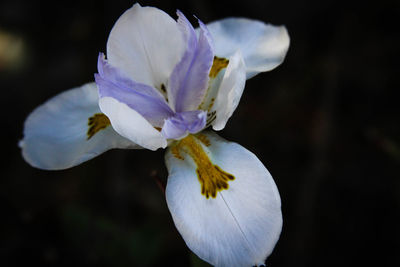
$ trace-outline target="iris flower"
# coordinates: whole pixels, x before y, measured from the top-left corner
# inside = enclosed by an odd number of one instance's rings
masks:
[[[113,148],[137,149],[142,148],[153,150],[166,147],[165,161],[169,173],[166,189],[166,200],[174,222],[188,247],[202,259],[216,266],[261,266],[273,249],[279,237],[282,226],[281,202],[278,190],[269,172],[254,154],[238,144],[225,140],[209,129],[222,130],[238,105],[246,80],[261,72],[269,71],[283,62],[289,45],[289,37],[284,26],[275,26],[258,21],[244,18],[227,18],[204,25],[199,19],[199,26],[196,30],[179,10],[177,21],[155,7],[145,7],[135,4],[118,19],[109,36],[107,44],[107,58],[101,52],[98,58],[98,72],[95,76],[95,81],[59,94],[34,110],[28,117],[24,126],[24,138],[20,142],[24,159],[33,166],[41,169],[58,170],[75,166]]]

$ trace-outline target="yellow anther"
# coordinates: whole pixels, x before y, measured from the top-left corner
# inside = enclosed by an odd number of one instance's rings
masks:
[[[97,113],[88,119],[88,125],[89,127],[87,133],[87,140],[88,140],[93,137],[96,133],[103,129],[104,129],[110,125],[111,125],[110,121],[107,116],[101,113]]]
[[[207,199],[211,196],[212,198],[216,198],[218,192],[229,188],[228,182],[235,179],[233,175],[224,171],[218,166],[212,163],[206,152],[205,152],[203,148],[202,143],[206,146],[210,146],[211,144],[207,137],[202,134],[195,135],[197,136],[190,135],[179,141],[171,148],[171,151],[174,156],[179,159],[184,160],[184,158],[180,152],[183,152],[191,157],[197,166],[196,172],[201,186],[201,194],[205,196]]]
[[[229,60],[225,58],[221,58],[216,56],[214,56],[213,64],[210,71],[209,76],[209,77],[214,78],[218,75],[220,71],[228,66],[229,62]]]
[[[196,133],[196,138],[200,140],[204,145],[208,147],[208,146],[212,145],[211,144],[209,140],[206,135],[205,135],[201,133],[197,134]]]

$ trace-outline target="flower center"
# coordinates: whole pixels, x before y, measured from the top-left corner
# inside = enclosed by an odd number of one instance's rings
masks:
[[[201,194],[205,196],[207,199],[211,196],[212,198],[216,198],[218,192],[229,188],[228,182],[235,179],[233,175],[224,171],[217,165],[212,163],[206,152],[204,151],[203,146],[210,146],[211,144],[207,137],[201,133],[196,135],[189,135],[183,139],[179,141],[176,145],[171,148],[171,151],[175,157],[179,159],[184,160],[184,158],[180,152],[184,152],[192,158],[194,162],[197,166],[196,172],[201,186]]]

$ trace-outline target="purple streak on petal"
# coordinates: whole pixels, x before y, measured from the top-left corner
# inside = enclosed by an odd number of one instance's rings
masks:
[[[150,86],[136,82],[125,75],[118,69],[107,63],[103,54],[100,54],[98,60],[98,69],[99,73],[95,75],[96,84],[98,85],[100,97],[112,97],[121,102],[126,104],[144,117],[153,125],[161,128],[165,119],[173,115],[174,113],[163,97],[160,92]]]
[[[172,118],[166,120],[163,127],[161,132],[163,136],[167,139],[178,139],[182,137],[187,133],[185,127],[178,122],[172,119],[174,117],[170,117]]]
[[[98,63],[97,65],[99,73],[101,77],[105,77],[113,83],[117,84],[121,84],[126,87],[131,88],[139,93],[140,93],[164,100],[163,95],[156,89],[150,86],[144,84],[138,83],[131,79],[119,69],[110,65],[105,58],[105,56],[103,53],[99,53],[98,59]]]
[[[178,25],[187,43],[186,50],[182,58],[175,67],[170,77],[169,84],[172,99],[176,112],[195,110],[201,104],[208,85],[209,77],[209,72],[213,62],[214,53],[211,36],[204,24],[199,21],[200,27],[200,31],[199,38],[196,37],[196,34],[192,26],[185,16],[178,10]]]
[[[184,136],[188,133],[192,133],[193,134],[198,132],[202,130],[206,125],[207,112],[200,110],[195,111],[188,111],[177,113],[172,117],[168,118],[165,122],[161,132],[165,138],[170,139],[176,139],[180,138]]]

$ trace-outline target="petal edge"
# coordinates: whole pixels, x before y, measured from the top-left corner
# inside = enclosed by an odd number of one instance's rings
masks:
[[[142,116],[137,112],[126,105],[111,97],[102,97],[99,101],[100,108],[109,118],[113,127],[120,135],[145,148],[152,150],[156,150],[159,148],[164,148],[167,146],[167,142],[160,132],[156,129]]]
[[[209,23],[207,25],[214,39],[215,51],[217,56],[229,58],[237,49],[241,49],[246,66],[247,79],[251,78],[261,72],[269,71],[280,65],[283,61],[289,48],[290,40],[287,30],[285,26],[277,26],[259,21],[245,18],[227,18]]]
[[[237,144],[229,142],[210,132],[204,134],[209,140],[211,145],[207,148],[203,146],[212,161],[225,171],[235,176],[234,180],[229,182],[229,188],[218,193],[216,198],[207,199],[200,193],[201,187],[196,172],[196,164],[185,155],[182,161],[170,148],[166,154],[166,162],[169,174],[166,190],[167,203],[176,226],[189,248],[204,260],[216,266],[250,266],[262,264],[272,251],[279,237],[282,226],[282,218],[279,193],[269,172],[254,154]]]
[[[59,94],[48,100],[29,114],[24,124],[24,137],[19,143],[24,159],[31,165],[37,168],[49,170],[57,170],[69,168],[75,166],[96,156],[112,148],[138,148],[140,147],[115,132],[111,126],[105,128],[99,131],[89,139],[87,135],[88,127],[88,119],[95,114],[101,113],[98,104],[98,93],[95,83],[90,83],[79,87],[68,90]]]
[[[110,33],[107,44],[107,54],[110,64],[121,69],[134,80],[140,83],[146,84],[156,88],[160,87],[162,83],[166,83],[174,67],[181,57],[184,50],[184,44],[175,20],[162,10],[154,7],[142,7],[137,3],[118,18]]]

